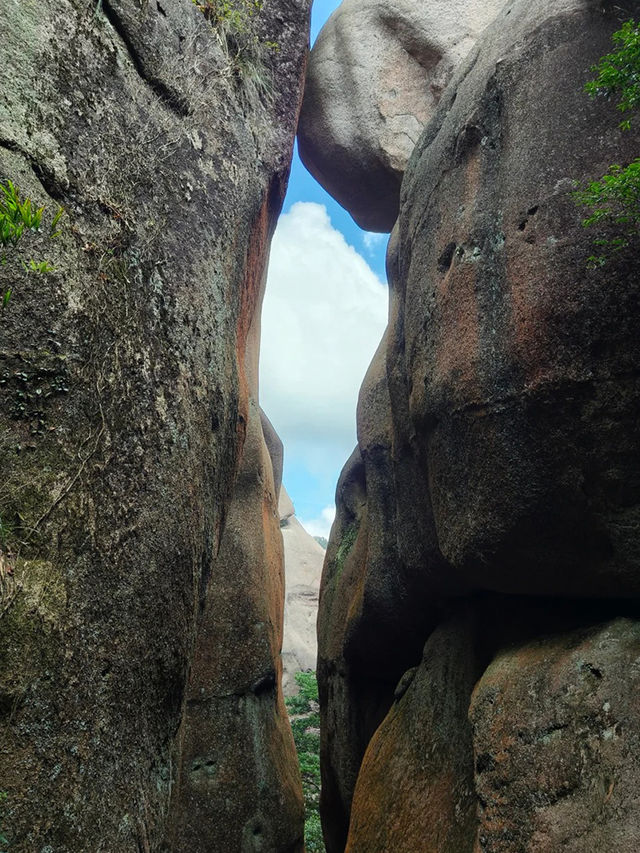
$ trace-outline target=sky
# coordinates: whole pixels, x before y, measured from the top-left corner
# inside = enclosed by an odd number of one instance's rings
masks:
[[[356,444],[355,414],[359,387],[387,323],[388,297],[384,264],[388,236],[363,232],[346,211],[329,196],[303,166],[295,149],[288,192],[272,244],[262,319],[260,379],[260,403],[284,443],[284,467],[283,482],[295,506],[297,517],[312,535],[327,537],[335,512],[335,490],[338,476]],[[320,29],[341,0],[313,0],[311,36],[312,45]]]

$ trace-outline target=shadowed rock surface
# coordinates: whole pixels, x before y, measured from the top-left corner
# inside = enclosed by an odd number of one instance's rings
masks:
[[[467,718],[469,697],[480,671],[474,654],[475,634],[471,613],[437,629],[427,643],[420,666],[407,672],[396,688],[394,705],[369,744],[354,795],[352,820],[347,851],[393,851],[397,853],[456,853],[469,849],[474,837],[476,801],[473,785],[473,762],[470,727]]]
[[[640,518],[640,456],[637,411],[640,402],[637,273],[632,254],[613,259],[604,271],[587,269],[594,234],[581,226],[582,213],[570,196],[574,184],[604,173],[610,163],[634,158],[639,136],[616,131],[616,108],[604,99],[591,100],[582,92],[589,66],[610,48],[610,33],[619,23],[619,10],[605,16],[601,3],[579,0],[552,11],[542,3],[512,3],[501,14],[442,101],[442,108],[416,149],[403,186],[397,287],[401,318],[391,332],[388,372],[401,371],[407,378],[406,398],[425,483],[429,482],[436,535],[443,557],[471,586],[514,593],[612,596],[640,594],[639,540],[634,531]]]
[[[506,0],[425,0],[417,3],[410,0],[344,0],[320,32],[311,54],[298,137],[302,160],[319,182],[347,209],[362,228],[372,231],[390,231],[398,214],[401,179],[409,157],[455,69]]]
[[[284,583],[283,544],[279,526],[271,460],[262,433],[259,408],[251,401],[243,456],[218,555],[202,613],[197,645],[190,672],[185,714],[181,731],[181,763],[174,793],[170,850],[174,853],[196,849],[242,851],[283,850],[287,853],[302,850],[301,827],[304,819],[300,779],[282,691],[282,667],[279,654],[282,646]]]
[[[637,703],[640,653],[640,621],[620,618],[610,623],[550,637],[499,652],[475,688],[469,712],[473,732],[475,763],[475,786],[480,804],[476,847],[465,849],[501,853],[524,850],[536,853],[559,850],[575,853],[610,850],[619,853],[633,853],[640,843],[640,817],[637,797],[640,726]]]
[[[190,2],[148,3],[120,0],[84,3],[0,0],[3,91],[0,100],[0,180],[12,179],[34,203],[67,210],[57,243],[32,242],[33,256],[47,256],[57,271],[45,276],[24,276],[18,263],[1,268],[2,283],[14,286],[12,300],[0,319],[0,516],[11,532],[3,541],[2,603],[0,609],[0,785],[8,794],[2,826],[12,851],[70,853],[171,850],[172,829],[189,825],[189,851],[210,849],[211,822],[228,850],[301,850],[302,814],[296,760],[277,681],[282,611],[281,545],[271,464],[265,450],[256,399],[257,322],[269,243],[286,185],[306,53],[309,2],[288,0],[269,3],[257,20],[259,39],[277,42],[280,50],[263,52],[264,73],[274,77],[270,96],[236,73],[204,15]],[[228,551],[235,530],[224,523],[242,516],[244,499],[254,501],[243,550]],[[256,643],[220,676],[218,653],[227,661],[247,633]],[[241,589],[232,582],[235,569],[250,585]],[[228,611],[218,605],[223,590],[229,591]],[[208,654],[215,658],[214,672],[203,672]],[[184,778],[191,773],[193,785],[186,800]],[[231,501],[237,470],[239,491]],[[203,683],[207,702],[198,705]]]
[[[508,660],[510,643],[545,643],[542,637],[574,630],[576,599],[596,602],[580,621],[583,631],[625,611],[620,599],[637,600],[640,590],[638,524],[640,520],[639,368],[637,266],[633,251],[619,254],[602,270],[588,269],[594,234],[581,228],[582,213],[570,197],[575,182],[598,177],[614,162],[629,162],[637,155],[638,131],[618,133],[615,105],[603,99],[590,101],[582,91],[592,64],[611,49],[610,35],[623,21],[640,16],[640,4],[574,0],[561,6],[518,0],[507,4],[459,68],[413,154],[403,181],[400,218],[390,240],[387,262],[391,292],[390,325],[361,390],[358,411],[358,446],[346,465],[337,492],[337,514],[322,580],[319,622],[319,679],[322,719],[323,819],[328,853],[343,853],[350,821],[348,853],[379,850],[523,851],[556,851],[569,837],[562,834],[574,820],[587,841],[570,849],[632,849],[639,819],[626,798],[622,769],[620,803],[604,817],[600,836],[594,798],[609,770],[585,769],[562,819],[549,798],[538,801],[532,791],[545,789],[546,747],[535,736],[548,722],[559,664],[567,693],[575,691],[565,641],[549,640],[549,661],[540,663],[540,720],[531,702],[521,731],[528,750],[512,751],[511,779],[523,777],[523,799],[515,782],[502,804],[499,778],[477,771],[478,745],[492,742],[495,709],[472,710],[474,748],[464,721],[470,707],[469,684],[450,705],[446,689],[467,673],[472,685],[493,658]],[[468,675],[469,656],[477,645],[454,642],[433,665],[420,664],[421,648],[459,599],[477,595],[478,591],[506,594],[497,609],[474,597],[474,610],[486,635],[476,674]],[[520,595],[556,597],[553,624],[543,616],[530,620],[527,638],[496,630]],[[464,759],[444,760],[434,716],[441,701],[451,736],[466,744]],[[579,720],[594,713],[586,698],[566,713],[570,749],[585,750]],[[505,730],[512,731],[524,695],[514,657]],[[412,684],[378,729],[402,673],[419,666]],[[471,790],[478,812],[463,805],[470,766],[477,768]],[[491,783],[499,806],[494,822],[483,812]],[[614,673],[627,709],[634,688]],[[410,743],[418,740],[429,762],[411,755]],[[633,640],[623,639],[620,654],[632,656]],[[617,760],[607,754],[597,761],[608,769]],[[423,847],[415,847],[417,826],[424,831]],[[624,637],[637,630],[633,612]],[[637,750],[632,722],[628,749]],[[511,819],[513,835],[499,833]]]

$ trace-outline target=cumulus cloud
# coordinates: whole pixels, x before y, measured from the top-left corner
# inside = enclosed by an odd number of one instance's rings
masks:
[[[285,443],[285,463],[303,465],[317,478],[328,477],[333,481],[355,445],[355,413],[359,387],[386,325],[388,305],[387,287],[380,281],[364,259],[331,224],[325,207],[316,203],[298,202],[280,220],[273,240],[262,323],[260,402]],[[295,503],[300,503],[299,496],[293,495]]]
[[[362,238],[364,247],[370,255],[374,255],[388,239],[388,234],[372,232],[364,232]]]
[[[335,505],[331,505],[323,508],[318,518],[306,520],[300,518],[300,522],[311,536],[319,536],[328,539],[332,523],[335,519],[336,509]]]

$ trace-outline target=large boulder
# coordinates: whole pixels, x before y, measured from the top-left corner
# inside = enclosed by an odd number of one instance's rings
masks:
[[[635,535],[640,519],[640,351],[636,260],[632,251],[612,259],[604,268],[589,269],[595,234],[581,226],[583,214],[571,197],[575,183],[601,176],[612,162],[630,162],[637,155],[640,131],[623,134],[617,128],[618,113],[610,100],[590,100],[583,91],[592,64],[609,49],[622,13],[595,0],[570,0],[559,8],[540,2],[510,2],[462,67],[414,153],[403,183],[396,288],[400,318],[391,329],[387,372],[402,371],[408,382],[391,404],[396,413],[408,402],[408,421],[415,436],[416,462],[430,493],[438,545],[451,571],[472,587],[518,593],[581,596],[639,596],[640,539]],[[640,4],[629,2],[623,12],[636,15]],[[398,430],[406,430],[405,420],[398,417]]]
[[[387,338],[385,334],[362,384],[357,408],[358,445],[342,473],[336,494],[337,516],[328,547],[322,579],[318,625],[318,676],[321,700],[322,812],[325,822],[325,837],[329,853],[343,850],[347,834],[351,804],[359,768],[368,741],[391,704],[396,685],[403,672],[419,660],[425,638],[435,623],[433,603],[423,572],[438,559],[433,527],[424,521],[429,517],[428,496],[414,476],[414,470],[400,463],[402,475],[398,477],[392,458],[392,414],[385,362]]]
[[[282,691],[282,662],[284,578],[283,551],[271,458],[263,436],[259,408],[251,401],[243,456],[218,556],[213,569],[214,581],[209,584],[199,627],[198,642],[192,662],[181,730],[181,756],[173,795],[170,845],[171,853],[187,853],[194,850],[246,851],[281,850],[285,853],[299,853],[302,849],[302,826],[304,818],[300,777]]]
[[[504,4],[505,0],[434,0],[344,0],[321,31],[311,54],[298,135],[301,159],[320,183],[347,209],[362,228],[372,231],[390,231],[397,217],[402,176],[411,153],[453,73],[478,36]]]
[[[353,812],[346,852],[375,853],[380,850],[404,853],[465,853],[471,849],[475,834],[476,799],[473,783],[473,752],[470,726],[467,717],[471,692],[480,672],[473,616],[469,611],[436,630],[426,645],[420,666],[406,672],[396,688],[393,707],[374,735],[365,754],[353,799]]]
[[[638,848],[640,825],[636,792],[640,726],[637,703],[640,621],[623,617],[598,624],[596,607],[569,610],[559,602],[496,599],[463,604],[458,614],[436,630],[426,644],[422,661],[399,682],[393,707],[372,738],[364,757],[354,796],[346,853],[375,853],[384,849],[400,853],[549,853],[560,849],[578,853],[586,850],[630,853]]]
[[[195,713],[187,682],[194,655],[205,655],[210,625],[202,618],[219,579],[233,594],[232,625],[249,634],[267,614],[259,659],[245,653],[228,676],[235,697],[207,694],[217,725],[251,760],[237,766],[217,788],[210,767],[187,767],[212,787],[189,850],[209,850],[207,822],[221,821],[227,798],[238,799],[233,824],[247,826],[241,850],[257,850],[264,837],[253,817],[281,807],[282,818],[269,826],[274,849],[300,849],[302,825],[296,762],[277,685],[282,600],[279,532],[269,460],[265,452],[256,401],[256,333],[269,241],[284,197],[305,64],[309,2],[279,0],[257,15],[258,39],[278,42],[279,51],[262,51],[262,73],[274,81],[268,93],[240,71],[199,9],[193,3],[145,3],[129,0],[77,3],[0,0],[3,89],[0,105],[0,181],[11,179],[37,205],[44,204],[46,226],[59,203],[66,209],[57,242],[27,234],[25,251],[9,249],[0,271],[0,287],[14,292],[0,319],[0,787],[7,795],[1,825],[12,850],[66,853],[159,851],[170,834],[170,801]],[[251,588],[234,585],[225,529],[237,470],[246,497],[246,480],[262,478],[251,523],[257,559]],[[31,258],[51,260],[55,272],[28,276],[19,261]],[[235,647],[218,624],[225,660]],[[260,772],[268,782],[251,788]]]
[[[392,294],[387,336],[362,388],[358,410],[358,447],[345,467],[337,495],[337,513],[322,580],[319,622],[319,681],[323,721],[323,816],[329,853],[342,850],[349,817],[363,843],[350,839],[351,851],[374,849],[387,830],[366,825],[371,814],[350,813],[358,771],[378,715],[393,702],[393,686],[403,671],[420,663],[420,647],[456,597],[485,596],[487,591],[564,598],[566,620],[575,605],[570,599],[637,598],[640,593],[640,426],[640,342],[638,338],[637,262],[632,253],[620,254],[601,269],[589,269],[593,238],[571,196],[575,182],[603,175],[610,163],[629,161],[637,154],[638,130],[619,134],[614,104],[603,100],[590,101],[582,91],[591,65],[611,47],[610,37],[622,18],[638,17],[640,3],[604,4],[596,0],[571,0],[560,7],[537,0],[517,0],[506,5],[460,67],[414,152],[403,182],[400,219],[391,237],[387,261]],[[374,768],[373,792],[385,777],[383,766]],[[378,756],[390,756],[394,748],[375,742]],[[412,714],[395,715],[394,730]]]
[[[640,740],[640,711],[637,700],[640,683],[640,623],[636,620],[618,619],[613,622],[503,650],[498,654],[476,686],[469,711],[473,732],[475,787],[479,804],[476,847],[460,848],[458,852],[509,853],[516,850],[531,853],[602,851],[633,853],[640,848],[640,806],[638,799]]]

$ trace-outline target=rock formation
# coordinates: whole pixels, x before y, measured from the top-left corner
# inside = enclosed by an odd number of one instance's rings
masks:
[[[370,231],[390,231],[398,214],[401,181],[408,159],[455,69],[469,51],[477,37],[504,5],[505,0],[432,0],[417,3],[412,0],[343,0],[322,30],[312,50],[299,129],[299,147],[302,160],[319,182],[346,208],[361,227]]]
[[[282,649],[283,677],[283,691],[286,696],[298,692],[294,676],[299,671],[316,670],[317,650],[316,627],[320,581],[325,551],[305,529],[296,517],[294,507],[284,487],[281,488],[279,504],[280,524],[284,544],[285,588],[284,635]]]
[[[614,104],[583,94],[590,66],[610,49],[610,35],[623,21],[640,16],[640,4],[574,0],[558,6],[538,0],[514,0],[506,5],[459,68],[412,155],[402,186],[400,218],[390,241],[387,265],[391,288],[390,325],[361,390],[358,411],[358,446],[343,471],[337,494],[338,510],[321,585],[318,668],[322,716],[323,814],[328,853],[420,850],[429,853],[543,853],[558,849],[636,851],[640,822],[630,790],[635,783],[628,762],[638,758],[637,721],[632,701],[638,645],[640,470],[637,262],[632,251],[614,256],[604,268],[589,269],[593,234],[581,227],[582,214],[570,196],[575,182],[601,176],[612,162],[630,162],[638,153],[638,130],[620,134]]]
[[[7,792],[1,825],[14,853],[120,853],[167,850],[302,850],[302,806],[297,764],[279,685],[282,620],[282,556],[274,478],[257,407],[258,318],[270,239],[285,191],[307,47],[309,1],[276,0],[251,20],[256,34],[241,65],[199,8],[190,2],[0,2],[3,91],[0,106],[0,181],[10,179],[50,217],[59,203],[66,210],[57,242],[32,234],[29,251],[52,262],[54,273],[27,276],[14,253],[0,270],[1,283],[14,291],[0,318],[0,569],[0,789]],[[243,74],[252,61],[262,75]]]

